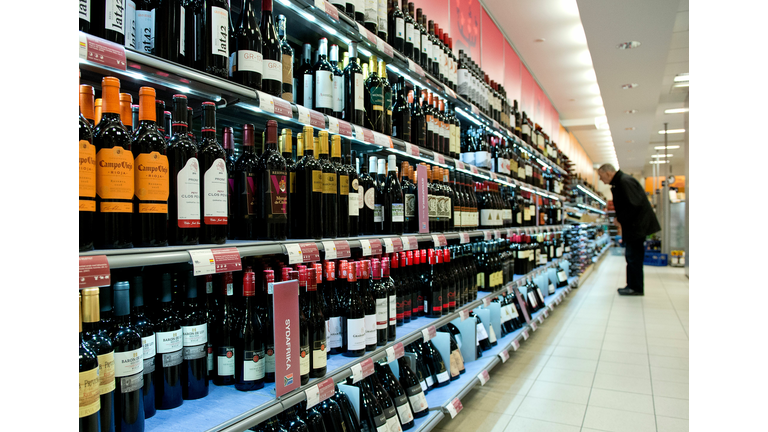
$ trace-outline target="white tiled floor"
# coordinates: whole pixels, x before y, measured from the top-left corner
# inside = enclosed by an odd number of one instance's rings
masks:
[[[688,342],[688,281],[682,268],[645,266],[645,297],[619,297],[615,289],[625,286],[625,257],[608,255],[583,286],[573,292],[517,351],[511,354],[510,361],[491,370],[491,380],[483,387],[478,387],[467,395],[462,402],[464,409],[454,420],[449,416],[436,427],[437,431],[550,432],[646,432],[671,432],[688,431]]]

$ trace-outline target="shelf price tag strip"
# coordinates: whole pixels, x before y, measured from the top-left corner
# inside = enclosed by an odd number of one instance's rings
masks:
[[[404,356],[404,348],[403,343],[399,342],[393,346],[386,349],[387,359],[387,363],[391,363]]]
[[[427,328],[422,330],[422,335],[425,343],[432,339],[432,338],[436,337],[436,329],[434,325],[431,325],[431,326]]]
[[[459,235],[460,239],[460,243],[463,244],[469,243],[469,234],[467,233],[460,233]]]
[[[383,250],[381,240],[377,239],[371,239],[370,242],[371,254],[375,256],[381,255]]]
[[[462,321],[463,321],[470,317],[469,316],[470,311],[467,309],[462,309],[464,310],[460,310],[459,313],[461,320]]]
[[[518,340],[514,340],[511,345],[514,351],[516,351],[519,349],[520,345],[519,341]],[[507,352],[507,358],[509,357]],[[505,351],[506,353],[506,350]]]
[[[332,260],[337,259],[337,252],[335,242],[331,241],[323,241],[322,243],[324,248],[325,260]]]
[[[391,238],[384,238],[383,240],[385,249],[385,253],[390,253],[394,252],[394,247],[393,242]]]
[[[529,334],[527,330],[523,330],[522,335],[525,341],[526,340],[529,338]]]
[[[110,279],[110,270],[107,255],[97,255],[93,256],[79,257],[79,289],[103,286],[108,286],[111,284]]]
[[[392,242],[394,248],[394,252],[402,252],[404,249],[403,243],[401,239],[399,238],[394,238],[393,237]]]
[[[483,386],[490,380],[489,373],[484,369],[477,377],[479,380],[481,384],[481,386]]]
[[[289,259],[289,264],[295,264],[305,262],[313,262],[320,261],[319,249],[315,243],[290,243],[284,245]]]
[[[463,409],[463,406],[458,398],[454,398],[446,407],[446,408],[450,414],[452,419]]]
[[[125,71],[127,67],[125,50],[124,46],[104,40],[104,39],[81,33],[79,35],[79,57],[83,59],[109,67]]]
[[[188,250],[193,265],[194,271],[194,275],[197,276],[218,273],[240,271],[242,268],[241,258],[237,247],[229,247],[227,248]]]
[[[507,349],[503,349],[499,354],[500,359],[501,357],[502,363],[505,363],[509,358],[509,353]],[[515,350],[516,352],[516,347]]]
[[[360,242],[363,256],[370,256],[371,254],[371,245],[369,241],[361,238]]]
[[[318,9],[322,10],[332,18],[337,21],[339,21],[338,9],[326,0],[314,0],[314,4]]]

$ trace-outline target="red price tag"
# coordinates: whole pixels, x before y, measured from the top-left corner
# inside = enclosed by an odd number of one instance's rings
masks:
[[[374,143],[377,145],[388,148],[393,148],[393,143],[392,145],[391,137],[388,136],[377,132],[373,132],[374,139]]]
[[[470,311],[466,309],[462,310],[460,310],[459,313],[461,320],[462,321],[467,320],[465,319],[469,318],[469,313]]]
[[[375,139],[374,132],[368,129],[364,128],[363,129],[363,141],[367,143],[373,144],[375,143]]]
[[[505,363],[509,358],[509,354],[507,349],[503,349],[499,354],[500,359],[501,357],[502,363]],[[513,348],[514,346],[514,342],[516,341],[513,341]]]
[[[351,258],[351,252],[349,243],[345,240],[334,241],[336,248],[336,258],[338,259]]]
[[[215,269],[216,273],[233,272],[242,270],[241,258],[238,249],[235,247],[230,247],[226,248],[221,248],[213,249],[212,252],[215,265]]]
[[[352,135],[352,129],[351,124],[345,121],[341,120],[337,120],[338,122],[339,134],[344,136],[351,137]]]
[[[474,105],[471,105],[471,112],[476,115],[479,115],[480,113],[480,112],[479,108]]]
[[[391,58],[395,57],[394,56],[394,52],[393,48],[389,44],[378,38],[377,39],[376,44],[378,49],[383,52],[387,56]]]
[[[478,174],[479,173],[478,168],[473,165],[470,165],[471,172],[474,174]]]
[[[404,248],[403,249],[403,244],[401,239],[399,238],[393,238],[392,241],[394,249],[394,252],[402,252]]]
[[[325,128],[325,116],[322,114],[316,111],[309,109],[310,115],[310,125],[316,127],[321,128]]]
[[[374,367],[372,358],[368,358],[360,363],[363,378],[365,378],[371,375],[374,371]]]
[[[398,359],[404,356],[404,348],[403,343],[399,342],[394,345],[395,356],[397,360]]]
[[[418,241],[416,237],[414,236],[408,236],[407,239],[408,239],[409,245],[410,250],[414,250],[418,249]]]
[[[460,244],[470,243],[469,242],[469,234],[467,233],[459,233],[460,237]]]
[[[498,230],[494,230],[494,238],[498,239],[502,237],[501,233],[502,232]]]
[[[374,256],[383,254],[382,253],[382,245],[381,240],[377,239],[373,239],[369,240],[371,248],[371,252]]]
[[[274,97],[272,98],[274,105],[274,113],[280,115],[290,118],[292,118],[293,114],[290,103],[286,101],[279,97]]]
[[[514,340],[511,345],[512,345],[514,351],[516,351],[518,350],[520,346],[519,341],[515,340]],[[508,355],[507,356],[508,358]]]
[[[455,91],[454,93],[453,89],[444,84],[444,88],[445,92],[451,96],[452,98],[456,98],[457,97]]]
[[[456,168],[462,170],[466,169],[465,168],[465,164],[461,161],[457,159],[455,160],[454,160]]]
[[[406,152],[407,153],[413,156],[419,157],[420,156],[419,147],[406,142],[405,144]]]
[[[549,314],[549,307],[546,309],[544,309],[543,314],[545,318],[548,318]]]
[[[424,342],[427,342],[433,338],[436,337],[436,329],[434,325],[431,325],[431,326],[427,328],[422,330],[422,334],[423,336]]]
[[[362,24],[358,23],[358,28],[359,32],[365,36],[372,44],[376,45],[378,40],[377,36],[363,26]]]
[[[337,21],[339,21],[338,9],[326,0],[315,0],[315,6],[319,9],[324,10],[326,14],[328,14],[332,18]]]
[[[126,56],[124,46],[104,40],[104,39],[81,33],[79,35],[79,54],[80,58],[85,59],[91,62],[101,64],[113,68],[126,71]]]
[[[499,123],[495,120],[493,120],[493,126],[495,129],[499,129],[501,128]]]
[[[79,257],[79,289],[103,286],[108,286],[111,284],[110,279],[110,271],[107,256],[105,255],[98,255],[94,256]]]
[[[422,67],[410,60],[408,60],[408,66],[409,70],[415,72],[422,77],[425,77],[425,73]]]
[[[493,235],[492,231],[488,230],[484,230],[483,232],[484,236],[484,240],[491,240]]]
[[[463,409],[463,406],[461,402],[458,398],[455,398],[452,402],[452,404],[457,414]]]
[[[319,402],[326,400],[333,396],[335,392],[335,383],[333,378],[328,378],[317,385],[319,392]]]
[[[537,326],[536,321],[532,321],[531,320],[530,325],[534,332],[535,331],[537,330]]]
[[[491,301],[490,296],[487,296],[482,299],[483,300],[483,304],[486,308],[490,306]]]
[[[524,330],[522,333],[522,335],[525,341],[526,340],[529,338],[529,334],[527,330]]]
[[[436,153],[433,154],[433,159],[436,163],[443,164],[445,163],[445,160],[442,154]]]
[[[478,378],[481,384],[481,386],[485,386],[483,385],[490,380],[489,374],[488,374],[487,370],[483,370],[478,376]]]
[[[491,172],[490,175],[493,180],[497,180],[498,178],[498,177],[495,172]]]

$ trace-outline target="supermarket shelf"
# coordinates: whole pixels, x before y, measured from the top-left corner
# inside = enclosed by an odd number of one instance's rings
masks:
[[[322,378],[312,379],[305,385],[279,398],[275,398],[274,383],[266,384],[264,388],[253,392],[242,392],[235,390],[233,386],[217,386],[211,383],[209,389],[209,396],[200,400],[186,401],[179,407],[172,410],[160,411],[151,419],[146,422],[146,431],[175,431],[196,430],[233,432],[246,430],[299,403],[306,400],[305,390],[328,378],[333,378],[335,383],[342,383],[352,375],[351,367],[370,358],[374,361],[386,358],[386,349],[400,343],[407,345],[422,338],[422,331],[434,326],[438,328],[459,317],[460,311],[475,309],[483,304],[483,297],[496,296],[506,293],[507,286],[528,275],[515,275],[512,282],[505,285],[504,289],[494,292],[478,292],[477,298],[454,312],[439,318],[422,317],[396,328],[400,336],[394,341],[363,356],[353,358],[340,355],[329,356],[327,366],[328,373]],[[440,421],[433,418],[422,430],[430,430]],[[511,339],[506,342],[500,342],[496,348],[511,344]],[[554,301],[563,291],[547,297]],[[427,400],[433,405],[429,398],[433,392],[427,395]],[[461,376],[470,377],[469,371]],[[483,359],[492,357],[484,353]],[[426,428],[428,424],[432,424],[431,428]]]
[[[322,241],[310,239],[290,239],[283,241],[257,241],[229,240],[223,245],[204,244],[185,246],[171,246],[159,248],[140,248],[97,250],[85,252],[80,252],[80,256],[106,255],[111,269],[182,263],[191,263],[190,250],[223,248],[228,247],[237,247],[241,257],[252,256],[262,256],[288,253],[285,244],[316,243],[319,250],[323,250]],[[381,235],[363,236],[344,238],[322,239],[328,241],[348,241],[351,248],[360,248],[360,240],[409,237],[415,237],[418,242],[433,242],[433,234],[404,234],[403,236],[391,235]],[[538,232],[544,230],[553,230],[563,229],[565,225],[549,225],[551,226],[511,228],[512,232]],[[479,230],[466,232],[470,238],[485,237],[488,231],[492,237],[496,231],[505,236],[508,228],[501,228],[497,230]],[[441,233],[448,241],[460,239],[460,232]]]

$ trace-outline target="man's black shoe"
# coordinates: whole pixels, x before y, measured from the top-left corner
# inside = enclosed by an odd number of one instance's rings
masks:
[[[621,288],[617,290],[620,295],[642,296],[645,294],[642,292],[632,290],[634,289],[628,288]]]

